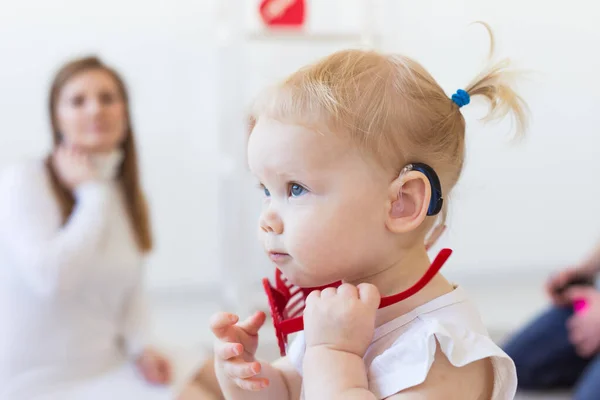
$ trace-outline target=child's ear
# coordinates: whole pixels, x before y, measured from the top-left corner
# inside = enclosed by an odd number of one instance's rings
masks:
[[[402,174],[391,183],[389,187],[389,208],[386,223],[387,228],[392,232],[397,233],[403,233],[412,231],[419,227],[426,218],[431,198],[431,188],[430,183],[426,176],[422,173],[417,171],[409,171]]]

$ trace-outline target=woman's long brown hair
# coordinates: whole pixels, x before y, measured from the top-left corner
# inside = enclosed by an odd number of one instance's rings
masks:
[[[107,72],[115,81],[124,102],[127,121],[126,134],[122,147],[124,154],[123,162],[118,175],[119,180],[125,195],[127,211],[133,228],[138,247],[144,253],[152,250],[152,238],[149,214],[146,199],[142,190],[139,177],[138,162],[130,116],[128,93],[124,82],[116,71],[105,65],[102,61],[95,57],[86,57],[69,62],[60,69],[56,75],[52,84],[49,99],[49,107],[52,129],[54,148],[61,144],[61,137],[56,114],[58,98],[63,87],[70,79],[79,74],[91,70],[101,70]],[[51,184],[62,213],[63,223],[67,221],[73,211],[75,200],[73,193],[61,183],[52,163],[51,154],[46,160],[46,166],[51,178]]]

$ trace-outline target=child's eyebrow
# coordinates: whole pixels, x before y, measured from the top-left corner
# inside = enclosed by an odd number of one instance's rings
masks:
[[[281,180],[292,180],[302,178],[308,175],[313,175],[316,173],[314,171],[312,172],[306,168],[286,168],[271,166],[263,166],[260,171],[260,175],[264,177],[272,177]]]
[[[288,171],[275,173],[277,177],[283,180],[290,180],[297,179],[303,175],[305,175],[308,173],[305,171],[298,170],[296,171]]]

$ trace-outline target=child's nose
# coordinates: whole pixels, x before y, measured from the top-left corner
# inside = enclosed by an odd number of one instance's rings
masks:
[[[276,213],[271,210],[265,210],[261,216],[260,221],[260,227],[262,231],[268,233],[283,234],[283,224],[281,219]]]

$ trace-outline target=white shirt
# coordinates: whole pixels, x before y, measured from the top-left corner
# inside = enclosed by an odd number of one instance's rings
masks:
[[[142,349],[147,332],[146,315],[142,284],[142,255],[137,247],[120,186],[113,178],[121,157],[107,157],[96,165],[104,175],[104,180],[83,185],[76,190],[76,205],[66,224],[62,224],[59,208],[51,187],[49,176],[42,162],[25,163],[5,170],[0,177],[0,399],[32,399],[86,379],[94,379],[124,365]],[[65,394],[47,398],[68,398]]]
[[[380,399],[384,399],[408,388],[416,386],[424,382],[433,362],[438,343],[445,356],[455,366],[460,367],[481,359],[490,358],[494,369],[494,387],[492,400],[512,400],[515,396],[517,385],[516,369],[512,360],[491,340],[475,306],[467,297],[462,288],[458,287],[451,292],[435,299],[377,328],[371,344],[364,357],[368,373],[369,390]],[[301,332],[291,344],[288,354],[290,361],[301,374],[305,347],[304,336]]]

